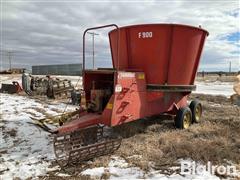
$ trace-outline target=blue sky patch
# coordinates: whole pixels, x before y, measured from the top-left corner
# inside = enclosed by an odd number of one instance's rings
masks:
[[[234,33],[233,33],[227,36],[226,39],[229,41],[234,41],[235,42],[240,41],[240,32],[236,32]]]
[[[240,8],[238,8],[234,10],[230,13],[231,16],[238,17],[240,12]]]

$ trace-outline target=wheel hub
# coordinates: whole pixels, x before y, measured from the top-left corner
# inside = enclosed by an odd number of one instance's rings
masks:
[[[183,123],[183,128],[185,129],[189,128],[189,127],[191,123],[191,117],[190,113],[186,113],[184,116]]]
[[[196,121],[200,121],[201,116],[202,112],[201,106],[199,105],[196,107],[195,114]]]

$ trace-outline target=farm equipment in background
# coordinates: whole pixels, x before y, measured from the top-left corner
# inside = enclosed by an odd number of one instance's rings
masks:
[[[67,98],[71,96],[71,93],[74,89],[73,84],[72,86],[71,81],[66,79],[62,80],[61,80],[57,78],[55,79],[48,77],[47,92],[47,97],[52,98]]]
[[[116,150],[121,145],[121,137],[114,132],[114,127],[146,117],[162,114],[169,114],[175,117],[175,124],[177,128],[186,129],[193,123],[199,123],[202,112],[202,105],[197,101],[192,101],[188,106],[187,99],[188,95],[196,88],[194,82],[201,55],[205,40],[208,34],[206,30],[199,28],[190,26],[174,24],[154,24],[127,26],[119,28],[116,24],[109,25],[91,28],[85,30],[83,36],[83,91],[78,115],[69,118],[66,123],[52,131],[54,134],[54,147],[55,153],[58,163],[62,166],[73,163],[77,163],[110,153]],[[109,32],[109,36],[112,58],[113,68],[86,69],[85,64],[85,35],[88,31],[111,27],[115,27],[115,29]]]
[[[35,96],[35,95],[46,96],[49,98],[55,98],[53,99],[60,98],[67,98],[71,96],[71,92],[75,89],[74,88],[70,80],[64,79],[65,80],[61,80],[57,78],[51,78],[50,76],[42,77],[33,76],[28,74],[23,74],[22,81],[22,85],[24,90],[28,95]]]
[[[25,68],[10,68],[7,70],[0,71],[0,74],[22,74],[25,70]]]
[[[80,90],[73,90],[71,93],[71,100],[73,105],[80,105],[81,101],[81,97],[82,93]]]
[[[12,84],[8,84],[2,83],[2,86],[0,90],[1,93],[6,93],[11,94],[18,93],[22,91],[22,89],[18,82],[17,81],[13,81]]]

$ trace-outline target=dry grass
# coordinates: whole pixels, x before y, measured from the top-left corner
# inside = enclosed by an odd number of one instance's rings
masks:
[[[51,110],[56,112],[59,113],[63,113],[63,110],[59,110],[58,108],[51,108]]]
[[[53,174],[48,174],[48,176],[37,177],[41,180],[67,180],[65,179],[70,180],[92,180],[92,179],[91,177],[86,175],[87,176],[83,175],[79,176],[80,175],[76,176],[68,176],[64,177],[63,175],[63,177]],[[26,180],[30,180],[33,178],[30,178]]]
[[[32,107],[32,109],[36,110],[36,112],[43,114],[45,116],[47,117],[45,118],[49,118],[52,117],[52,114],[47,113],[47,111],[43,108],[36,107]]]
[[[37,117],[37,114],[33,112],[26,112],[26,113],[31,115],[33,117]]]
[[[12,137],[16,137],[17,131],[18,130],[12,129],[9,130],[5,132],[5,133]]]
[[[205,163],[209,161],[215,164],[222,164],[229,160],[236,164],[240,164],[240,108],[232,106],[227,98],[223,97],[217,97],[200,95],[205,110],[202,119],[203,121],[199,124],[194,124],[187,130],[176,130],[172,121],[161,118],[146,126],[146,121],[139,121],[135,123],[131,123],[130,126],[122,127],[121,130],[124,137],[122,145],[117,152],[118,155],[125,158],[131,164],[138,166],[147,171],[150,167],[149,162],[154,162],[154,168],[160,169],[165,166],[172,166],[176,164],[177,160],[181,158],[185,159],[190,158],[197,161]],[[132,154],[140,155],[141,159],[133,159],[135,158],[128,159],[127,157],[134,155]],[[225,105],[216,107],[212,104],[219,102]],[[127,133],[130,136],[126,136]]]
[[[204,111],[201,123],[192,125],[188,130],[176,130],[171,116],[160,116],[138,121],[123,125],[121,127],[115,128],[115,131],[120,133],[123,138],[122,144],[119,149],[113,154],[124,158],[129,164],[129,166],[135,166],[139,167],[143,170],[147,171],[151,168],[170,171],[169,167],[178,165],[178,159],[191,159],[205,164],[208,160],[214,164],[219,165],[228,163],[229,161],[240,166],[240,107],[233,106],[226,97],[205,95],[192,95],[191,98],[197,98],[202,102]],[[66,171],[74,177],[82,178],[79,174],[84,168],[103,167],[101,166],[107,167],[110,160],[110,155],[96,158],[90,163],[89,162],[84,165],[79,165],[75,167],[68,167]],[[110,175],[107,171],[103,175],[102,179],[108,179]],[[53,176],[48,179],[54,179],[54,176]]]

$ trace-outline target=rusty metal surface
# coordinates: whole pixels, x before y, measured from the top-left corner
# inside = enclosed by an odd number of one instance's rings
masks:
[[[21,91],[22,91],[22,89],[18,82],[14,81],[15,82],[11,82],[14,84],[5,84],[3,83],[1,88],[0,91],[0,92],[5,93],[12,94],[17,93]]]
[[[73,132],[57,135],[54,136],[54,150],[55,154],[58,164],[62,167],[73,164],[77,163],[81,163],[83,161],[89,160],[93,158],[111,153],[119,148],[119,147],[121,143],[121,139],[107,139],[107,137],[104,137],[103,132],[103,127],[97,126],[93,126],[88,128],[78,130]]]

